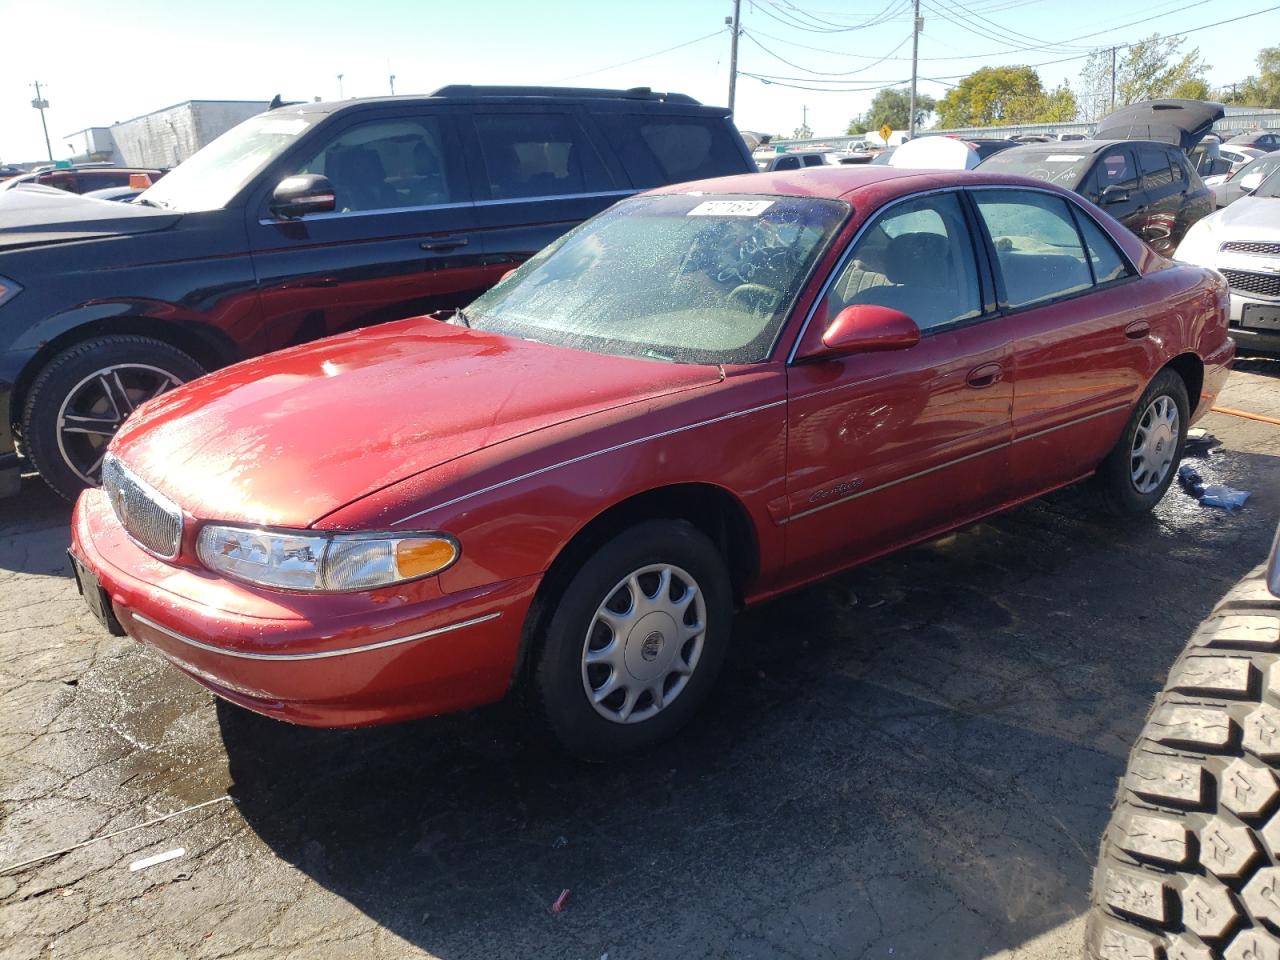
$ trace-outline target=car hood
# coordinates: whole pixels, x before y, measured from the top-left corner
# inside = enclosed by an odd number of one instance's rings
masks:
[[[1099,121],[1093,135],[1094,139],[1137,139],[1152,140],[1177,145],[1189,153],[1212,128],[1213,123],[1224,116],[1225,108],[1220,104],[1205,101],[1181,99],[1163,99],[1136,103],[1120,108]]]
[[[338,336],[233,366],[168,393],[139,409],[113,440],[112,451],[128,467],[191,514],[204,519],[306,528],[339,508],[381,488],[486,447],[574,419],[720,381],[720,368],[595,354],[457,327],[422,317]]]
[[[1237,200],[1214,215],[1212,230],[1220,241],[1275,241],[1280,238],[1280,198],[1245,196]]]
[[[22,185],[0,192],[0,250],[114,236],[143,233],[168,228],[180,218],[181,214],[144,206],[89,198],[54,188],[35,185]]]

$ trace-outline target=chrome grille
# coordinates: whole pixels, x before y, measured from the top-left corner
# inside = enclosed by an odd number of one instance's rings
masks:
[[[104,462],[101,475],[103,488],[107,495],[116,516],[130,537],[146,549],[159,557],[170,559],[177,555],[181,541],[182,527],[181,511],[175,505],[131,473],[113,456],[108,456]]]
[[[1234,252],[1258,255],[1273,256],[1280,256],[1280,242],[1254,242],[1230,241],[1222,244],[1220,249],[1225,252]]]
[[[1219,270],[1227,280],[1232,290],[1267,297],[1280,297],[1280,274],[1265,274],[1239,270],[1224,269]]]

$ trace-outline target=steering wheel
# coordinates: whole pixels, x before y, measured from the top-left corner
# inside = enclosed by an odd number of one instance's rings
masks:
[[[773,288],[757,283],[746,282],[736,286],[726,295],[726,304],[731,305],[739,304],[749,312],[770,313],[774,311],[780,302],[781,294]]]

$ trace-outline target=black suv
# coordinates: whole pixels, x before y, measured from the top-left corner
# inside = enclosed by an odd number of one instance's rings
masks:
[[[101,202],[46,188],[20,186],[0,194],[0,496],[17,492],[21,464],[14,441],[51,487],[70,499],[97,478],[106,443],[135,405],[211,368],[346,329],[464,305],[537,250],[622,197],[659,185],[756,170],[725,108],[704,107],[688,96],[648,90],[454,86],[426,95],[288,106],[251,118],[204,148],[130,203]]]
[[[1166,143],[1142,140],[1083,140],[1042,144],[1026,144],[994,154],[978,166],[985,171],[1022,174],[1059,185],[1076,192],[1106,210],[1161,255],[1172,256],[1188,227],[1215,210],[1215,196],[1193,169],[1183,148]]]

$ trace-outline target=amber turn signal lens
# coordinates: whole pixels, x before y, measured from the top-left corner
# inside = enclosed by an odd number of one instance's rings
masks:
[[[449,540],[438,538],[400,539],[395,546],[396,565],[401,577],[406,579],[424,576],[446,568],[456,560],[458,553],[456,545]]]

